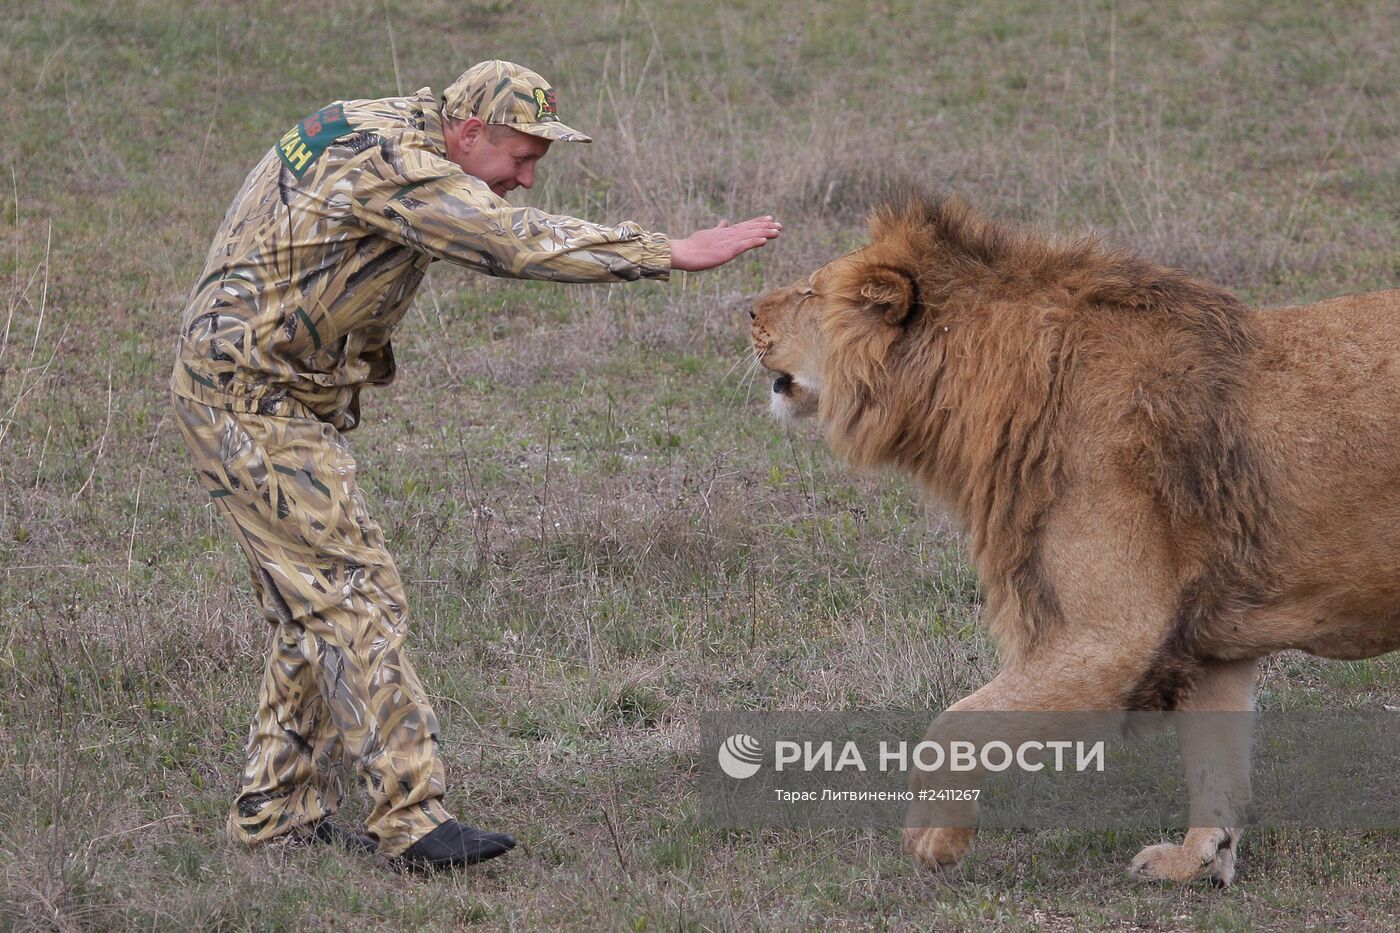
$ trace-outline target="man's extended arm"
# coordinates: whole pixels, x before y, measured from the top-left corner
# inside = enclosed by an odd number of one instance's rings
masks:
[[[780,228],[769,216],[733,225],[722,224],[674,241],[629,222],[608,227],[527,207],[513,207],[478,180],[463,173],[448,161],[405,152],[402,164],[391,166],[365,166],[350,193],[351,208],[359,221],[384,236],[439,258],[497,276],[570,282],[610,282],[667,277],[670,270],[697,271],[715,267],[778,235]]]
[[[512,207],[483,184],[442,161],[443,170],[415,177],[365,178],[351,195],[352,209],[361,222],[383,236],[439,258],[494,276],[569,282],[610,282],[667,277],[671,267],[670,245],[663,235],[647,232],[633,222],[606,227],[528,207]]]

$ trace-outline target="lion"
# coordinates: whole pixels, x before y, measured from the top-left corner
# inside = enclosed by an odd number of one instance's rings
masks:
[[[853,467],[903,470],[963,523],[985,596],[983,616],[1001,658],[1000,673],[949,711],[1252,710],[1257,664],[1268,654],[1294,648],[1327,658],[1365,659],[1400,647],[1400,289],[1334,298],[1305,306],[1257,310],[1218,286],[1094,240],[1060,240],[986,218],[959,200],[916,196],[890,203],[871,215],[870,244],[831,261],[803,280],[760,296],[751,310],[753,347],[760,364],[773,374],[771,409],[780,419],[814,418],[834,452]],[[1139,877],[1227,885],[1234,880],[1241,825],[1197,826],[1194,817],[1182,843],[1147,846],[1130,863]],[[904,847],[930,869],[951,869],[967,854],[975,833],[975,803],[905,817]],[[1197,740],[1177,726],[1193,806],[1206,772],[1235,803],[1249,800],[1249,729],[1226,742]]]

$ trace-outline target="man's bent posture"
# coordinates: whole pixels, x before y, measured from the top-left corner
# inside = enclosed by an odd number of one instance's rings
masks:
[[[470,68],[437,99],[426,87],[410,97],[335,102],[289,129],[249,174],[222,223],[184,315],[171,387],[177,420],[193,454],[200,483],[227,517],[250,564],[257,598],[274,627],[239,791],[227,824],[234,838],[252,844],[283,836],[374,849],[414,868],[456,865],[494,857],[515,846],[512,837],[458,824],[445,807],[437,721],[404,650],[407,614],[402,582],[356,480],[356,464],[343,434],[360,423],[359,389],[389,383],[396,373],[390,340],[432,260],[443,259],[495,276],[571,282],[612,282],[667,278],[671,268],[696,271],[720,265],[780,234],[771,216],[709,229],[675,241],[631,223],[603,226],[506,203],[508,191],[533,185],[535,164],[554,141],[591,141],[559,120],[553,88],[537,74],[509,62],[491,61]],[[374,801],[366,838],[328,821],[342,795],[337,764],[348,753]]]

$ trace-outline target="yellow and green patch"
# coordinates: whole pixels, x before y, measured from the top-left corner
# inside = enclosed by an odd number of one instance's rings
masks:
[[[282,161],[299,179],[333,141],[351,132],[353,128],[346,119],[342,105],[332,104],[302,119],[278,141],[277,150]]]

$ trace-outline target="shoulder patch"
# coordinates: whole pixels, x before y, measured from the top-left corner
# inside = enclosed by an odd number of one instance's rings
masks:
[[[339,104],[332,104],[302,119],[279,140],[277,147],[279,157],[292,173],[300,178],[334,140],[351,132],[354,128],[345,118],[343,107]]]

